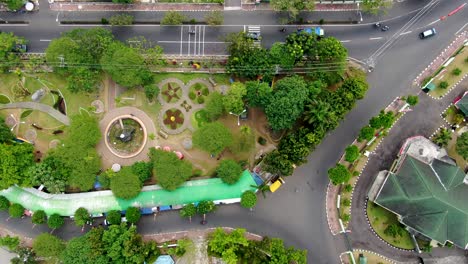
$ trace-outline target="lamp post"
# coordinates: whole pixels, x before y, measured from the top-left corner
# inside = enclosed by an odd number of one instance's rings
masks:
[[[241,115],[246,112],[246,109],[244,109],[241,113],[237,114],[230,112],[228,113],[235,116],[237,116],[238,121],[237,119],[237,125],[240,126],[240,115]]]

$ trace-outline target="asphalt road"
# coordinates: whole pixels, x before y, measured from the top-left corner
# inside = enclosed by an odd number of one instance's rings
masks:
[[[466,1],[456,0],[446,0],[439,3],[412,25],[396,36],[397,40],[380,54],[374,71],[367,76],[371,88],[364,100],[360,101],[335,131],[331,132],[309,157],[308,163],[298,168],[293,176],[286,179],[287,183],[276,193],[268,195],[267,199],[260,198],[258,205],[252,213],[235,205],[222,207],[215,213],[208,217],[208,226],[222,226],[243,227],[254,233],[282,238],[290,245],[308,249],[309,263],[338,263],[338,254],[346,250],[341,236],[333,237],[329,231],[325,214],[325,192],[328,181],[326,171],[336,163],[345,147],[353,141],[362,126],[398,95],[407,95],[411,90],[411,84],[416,75],[451,41],[455,34],[467,21],[468,13],[467,8],[441,22],[432,24],[440,33],[428,40],[419,40],[417,34],[438,19]],[[222,42],[220,35],[243,30],[244,23],[252,22],[239,15],[238,19],[232,18],[231,24],[240,23],[236,26],[212,27],[202,28],[196,39],[205,39],[205,44],[194,43],[191,35],[189,49],[188,34],[184,33],[188,26],[178,27],[159,27],[155,26],[139,27],[111,28],[121,38],[142,35],[161,44],[167,53],[180,54],[203,53],[203,46],[206,55],[223,50],[222,43],[206,43],[210,42]],[[390,28],[389,32],[382,32],[373,28],[365,19],[361,25],[324,26],[327,35],[334,36],[342,40],[349,50],[349,55],[360,60],[365,60],[404,26],[416,12],[386,21]],[[59,36],[61,32],[72,29],[68,27],[59,27],[55,22],[56,13],[50,11],[47,18],[42,18],[26,27],[8,27],[0,26],[2,30],[10,30],[31,40],[31,49],[38,52],[43,51],[50,39]],[[191,225],[179,217],[175,211],[159,215],[155,224],[152,217],[144,218],[139,226],[141,233],[164,232],[203,228],[195,220]],[[261,30],[264,37],[262,44],[269,47],[274,41],[283,41],[285,36],[276,31],[280,27],[262,26]],[[37,234],[46,228],[40,227],[33,230],[25,223],[27,219],[7,222],[8,226],[22,233]],[[262,16],[261,12],[250,12],[243,15],[257,19],[265,25],[275,23],[276,18],[269,14]],[[79,234],[79,229],[68,225],[55,233],[66,238]],[[182,29],[182,50],[180,47]],[[1,218],[5,218],[5,214],[0,214]],[[405,1],[409,2],[425,2],[423,1]]]

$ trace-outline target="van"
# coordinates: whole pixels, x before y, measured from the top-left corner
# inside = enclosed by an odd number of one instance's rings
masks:
[[[433,36],[437,33],[435,29],[436,28],[432,28],[432,29],[427,30],[420,33],[419,36],[422,40],[423,39]]]
[[[285,182],[280,176],[277,180],[270,185],[269,188],[272,193],[273,193],[279,189]]]

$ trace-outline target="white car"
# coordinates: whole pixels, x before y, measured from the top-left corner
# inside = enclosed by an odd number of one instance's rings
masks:
[[[420,33],[419,36],[422,40],[423,39],[436,35],[437,32],[436,32],[435,28],[432,28],[430,29]]]

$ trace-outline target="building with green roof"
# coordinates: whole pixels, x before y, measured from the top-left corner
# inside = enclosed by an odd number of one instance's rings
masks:
[[[407,140],[400,151],[399,157],[390,171],[381,171],[377,176],[368,194],[370,200],[396,214],[400,222],[406,226],[410,231],[414,231],[441,244],[445,244],[448,241],[463,249],[467,249],[468,245],[468,186],[465,174],[447,154],[446,150],[437,146],[429,140],[421,136],[417,136]]]
[[[456,103],[455,101],[455,105],[464,115],[466,118],[468,115],[468,92],[465,92],[464,96],[459,100]]]

